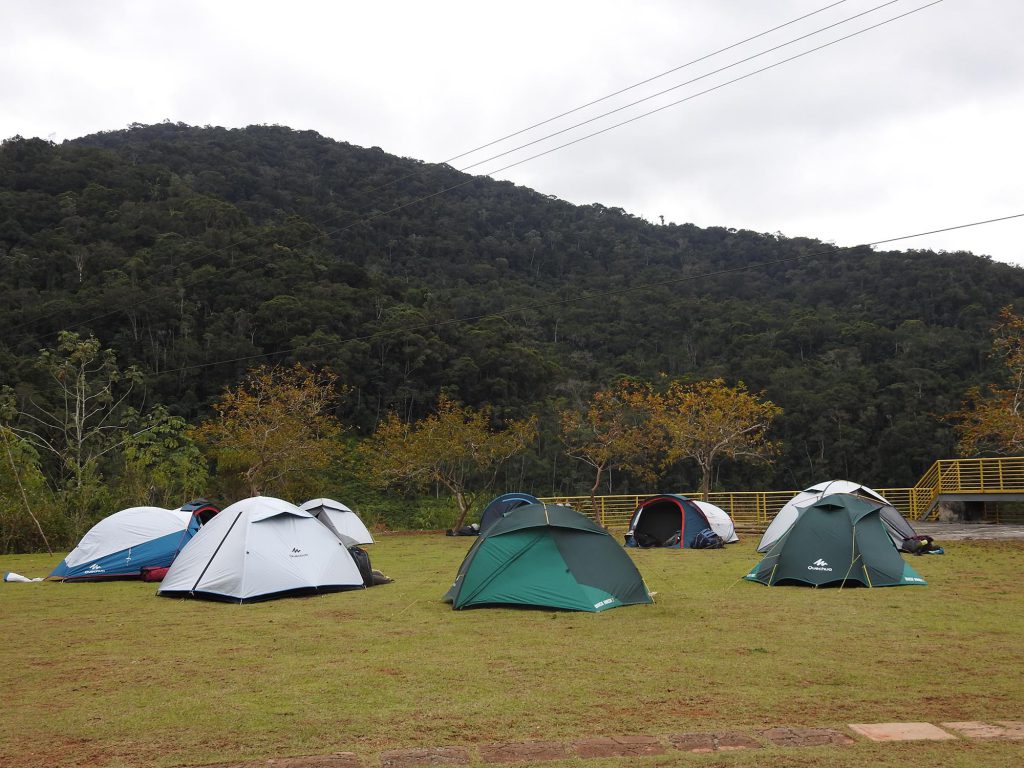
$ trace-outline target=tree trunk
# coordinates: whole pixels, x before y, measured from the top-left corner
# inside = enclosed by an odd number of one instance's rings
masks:
[[[702,463],[700,466],[702,473],[700,488],[701,501],[708,501],[710,491],[712,467],[711,463],[705,464]]]
[[[600,515],[596,501],[596,493],[600,484],[605,465],[601,463],[601,465],[596,466],[596,472],[595,481],[590,492],[590,496],[592,507],[592,513],[595,520],[600,520]]]
[[[464,526],[469,510],[469,503],[464,494],[461,490],[455,490],[455,496],[456,502],[459,509],[459,516],[454,526],[453,530],[457,531],[459,529]]]

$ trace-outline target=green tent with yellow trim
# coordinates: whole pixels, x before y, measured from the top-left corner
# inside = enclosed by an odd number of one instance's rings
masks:
[[[566,506],[539,503],[520,507],[482,532],[460,566],[455,582],[443,599],[457,609],[487,605],[514,605],[597,612],[624,605],[652,602],[652,598],[632,560],[609,533],[585,516]]]
[[[844,493],[827,495],[811,505],[799,508],[798,516],[786,533],[774,542],[764,558],[743,578],[768,585],[787,584],[804,584],[814,586],[862,585],[869,587],[912,585],[925,585],[926,581],[903,559],[886,530],[880,514],[884,504],[867,498]]]

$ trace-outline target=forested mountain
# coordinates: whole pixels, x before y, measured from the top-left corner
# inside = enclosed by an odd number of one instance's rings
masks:
[[[934,459],[953,455],[953,433],[943,417],[958,406],[966,387],[998,376],[987,354],[998,309],[1024,297],[1024,270],[965,253],[895,252],[836,248],[815,239],[686,224],[657,225],[601,205],[578,206],[523,188],[273,125],[232,130],[165,123],[94,135],[58,145],[15,137],[0,146],[0,379],[24,396],[46,386],[33,362],[63,328],[93,335],[143,372],[149,399],[192,421],[206,415],[212,398],[260,361],[329,365],[352,390],[340,415],[357,436],[367,434],[390,408],[409,418],[428,412],[441,390],[472,406],[493,405],[497,418],[540,415],[542,433],[532,453],[515,466],[515,485],[537,493],[576,492],[589,485],[586,472],[559,453],[556,412],[621,376],[742,380],[784,409],[773,430],[785,451],[772,467],[726,466],[720,478],[723,488],[793,488],[838,475],[881,487],[912,484]],[[684,468],[664,481],[662,489],[691,488],[696,474]],[[629,477],[613,477],[613,490],[629,490]]]

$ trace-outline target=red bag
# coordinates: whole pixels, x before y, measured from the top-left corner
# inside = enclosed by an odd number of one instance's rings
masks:
[[[142,580],[146,582],[161,582],[170,568],[166,567],[144,567],[141,571]]]

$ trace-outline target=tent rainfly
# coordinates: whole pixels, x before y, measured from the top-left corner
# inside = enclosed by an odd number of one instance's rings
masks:
[[[127,508],[105,518],[92,527],[75,547],[47,578],[59,581],[93,581],[142,577],[143,569],[162,568],[170,566],[182,549],[204,524],[217,514],[218,508],[201,499],[174,510],[148,506]]]
[[[457,609],[479,606],[511,605],[597,612],[624,605],[652,602],[651,596],[631,559],[608,532],[585,516],[568,507],[541,503],[518,507],[513,514],[500,518],[475,540],[460,567],[454,583],[443,599]]]
[[[157,594],[162,596],[193,597],[242,603],[288,596],[364,588],[364,579],[344,541],[307,511],[280,499],[260,496],[233,503],[199,531],[169,569]]]

